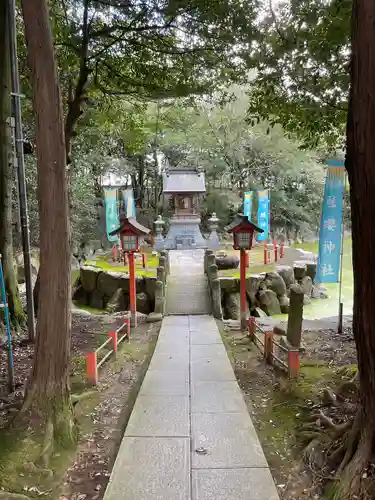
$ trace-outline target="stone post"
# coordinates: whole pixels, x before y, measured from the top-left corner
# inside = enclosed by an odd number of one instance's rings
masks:
[[[169,252],[167,250],[163,250],[160,252],[160,256],[165,257],[166,261],[165,259],[166,264],[165,266],[166,274],[169,275],[170,273],[170,267],[169,256]]]
[[[299,365],[299,352],[301,341],[303,314],[304,293],[300,285],[295,284],[290,286],[290,302],[288,319],[287,332],[288,360],[289,377],[295,377],[299,375],[300,368]]]
[[[164,256],[160,255],[159,260],[159,267],[160,267],[164,268],[165,272],[166,275],[167,273],[167,269],[166,258]]]
[[[222,312],[221,297],[221,288],[219,279],[212,279],[211,286],[212,310],[212,311],[214,318],[222,320],[223,316]]]
[[[163,315],[164,313],[164,304],[165,300],[164,295],[164,284],[160,281],[156,281],[155,288],[155,308],[154,312],[157,314]]]
[[[165,272],[165,268],[159,266],[157,269],[157,281],[161,281],[163,284],[164,287],[166,281]]]
[[[298,285],[291,285],[290,290],[290,302],[288,319],[287,332],[287,339],[290,345],[296,348],[300,348],[302,327],[303,315],[303,308],[304,294],[302,288]]]
[[[209,270],[212,265],[215,265],[216,259],[215,260],[215,256],[212,252],[212,254],[208,254],[206,260],[206,271],[207,275],[209,274]]]
[[[210,287],[213,280],[218,279],[218,267],[215,265],[217,264],[211,264],[208,268],[208,278]]]
[[[205,250],[204,259],[204,273],[207,274],[207,270],[208,268],[207,264],[208,256],[210,255],[214,255],[214,252],[211,250]]]

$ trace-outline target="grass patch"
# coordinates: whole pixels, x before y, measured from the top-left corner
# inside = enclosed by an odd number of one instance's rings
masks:
[[[102,260],[89,260],[85,262],[85,265],[91,266],[99,268],[103,270],[114,272],[119,272],[129,274],[129,266],[119,265]],[[151,277],[156,276],[156,269],[158,265],[158,260],[156,257],[151,257],[154,259],[157,259],[157,263],[155,260],[153,265],[147,261],[147,268],[145,269],[137,263],[136,268],[136,274],[139,276],[144,276]]]

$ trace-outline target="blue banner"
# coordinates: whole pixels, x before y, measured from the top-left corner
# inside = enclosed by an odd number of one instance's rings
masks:
[[[134,197],[133,190],[130,188],[127,189],[123,189],[122,192],[123,203],[124,202],[123,210],[128,218],[131,217],[136,217],[136,211]]]
[[[342,162],[328,162],[327,176],[326,176],[319,240],[319,250],[316,283],[335,283],[339,281],[341,248],[343,227],[342,226],[343,195],[345,186],[345,170]]]
[[[245,192],[244,195],[244,215],[248,217],[249,221],[251,221],[252,211],[252,207],[253,193],[251,192]]]
[[[261,233],[258,233],[257,237],[258,241],[263,241],[268,240],[269,226],[269,190],[263,190],[258,192],[258,226],[265,232]]]
[[[109,232],[111,232],[119,227],[118,207],[117,194],[117,188],[106,188],[105,186],[104,191],[105,208],[106,220],[106,232],[108,241],[114,243],[119,241],[118,235],[110,236]]]

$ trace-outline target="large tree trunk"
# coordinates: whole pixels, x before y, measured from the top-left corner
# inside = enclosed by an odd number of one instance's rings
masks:
[[[375,452],[375,431],[373,423],[375,412],[375,309],[374,305],[375,287],[375,124],[375,2],[366,0],[354,0],[352,20],[352,44],[351,85],[347,129],[347,145],[346,164],[350,185],[353,254],[354,288],[353,329],[357,350],[360,381],[360,403],[352,434],[352,445],[349,449],[345,459],[345,467],[341,467],[343,474],[343,480],[336,497],[342,500],[355,498],[362,499],[371,497],[365,496],[364,472]]]
[[[41,416],[44,430],[48,430],[47,434],[51,445],[53,438],[65,443],[74,440],[72,412],[70,400],[69,375],[70,353],[70,250],[68,196],[66,168],[66,156],[62,107],[48,8],[45,0],[22,0],[22,4],[29,64],[31,71],[34,109],[36,114],[36,137],[38,172],[38,189],[40,220],[40,285],[36,349],[32,373],[30,379],[23,411],[29,410]]]
[[[9,44],[8,17],[7,1],[1,3],[0,8],[0,252],[2,259],[6,291],[7,291],[9,309],[12,325],[17,331],[19,326],[25,326],[26,319],[19,296],[17,278],[13,258],[12,223],[12,184],[13,180],[12,161],[12,157],[10,147],[11,142],[10,129],[7,120],[11,114],[11,96]]]

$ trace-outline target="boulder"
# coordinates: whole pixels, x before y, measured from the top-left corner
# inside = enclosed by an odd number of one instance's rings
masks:
[[[221,290],[222,292],[229,293],[235,293],[240,291],[240,280],[236,278],[226,277],[220,277],[219,279]]]
[[[224,306],[226,315],[227,318],[233,320],[240,320],[240,293],[231,293],[225,295],[225,302]],[[246,310],[246,317],[251,316],[247,305]]]
[[[238,256],[236,255],[229,255],[225,257],[216,257],[215,262],[219,270],[223,270],[234,269],[238,268],[240,260]]]
[[[248,277],[246,280],[246,291],[252,307],[255,307],[257,304],[257,300],[256,296],[259,290],[261,282],[263,281],[263,276],[259,275],[255,275]]]
[[[98,278],[101,274],[101,270],[95,267],[91,266],[82,266],[80,270],[80,277],[83,288],[88,292],[92,292],[97,288],[97,284]]]
[[[307,305],[311,304],[311,297],[306,295],[304,295],[303,305]]]
[[[155,293],[156,281],[157,281],[156,277],[144,277],[144,281],[145,291],[146,293],[152,301],[155,300]]]
[[[311,294],[312,298],[317,299],[324,299],[328,298],[328,296],[327,289],[321,285],[313,285]]]
[[[280,336],[286,336],[286,333],[285,326],[279,325],[275,325],[273,329],[273,333]]]
[[[281,314],[280,304],[276,293],[271,290],[261,290],[258,295],[258,298],[261,309],[269,316]]]
[[[109,313],[114,313],[124,311],[128,309],[129,305],[129,296],[125,294],[124,290],[120,288],[113,294],[113,295],[109,300],[107,304],[107,309]]]
[[[279,296],[279,301],[281,313],[286,314],[290,313],[289,312],[290,301],[288,297],[285,295],[280,297]]]
[[[266,280],[267,288],[275,292],[278,297],[284,296],[286,293],[286,285],[281,275],[275,272],[271,272],[266,274]]]
[[[261,308],[257,307],[251,311],[251,316],[260,318],[265,317],[267,317],[267,315]]]
[[[300,281],[300,285],[305,296],[311,297],[312,293],[312,285],[313,287],[312,278],[309,276],[304,276]]]
[[[91,294],[90,299],[90,307],[97,309],[104,309],[104,300],[103,296],[98,290],[94,290]]]
[[[294,271],[292,267],[290,266],[282,265],[284,266],[276,266],[276,271],[282,278],[283,279],[286,286],[288,288],[293,284],[295,283]]]
[[[317,271],[317,263],[313,262],[310,262],[306,263],[306,275],[311,278],[312,282],[314,282],[316,277]]]
[[[72,300],[77,302],[82,305],[89,305],[90,301],[90,295],[83,287],[81,283],[78,283],[74,288],[72,292]]]
[[[147,295],[145,292],[141,292],[136,294],[136,308],[138,312],[148,315],[151,311],[151,308],[149,300]]]
[[[160,313],[152,312],[147,317],[146,322],[149,323],[153,323],[157,322],[162,321],[163,317],[164,316]]]
[[[296,280],[298,281],[302,279],[306,274],[306,265],[304,264],[294,263],[293,267],[294,271],[294,275]]]

